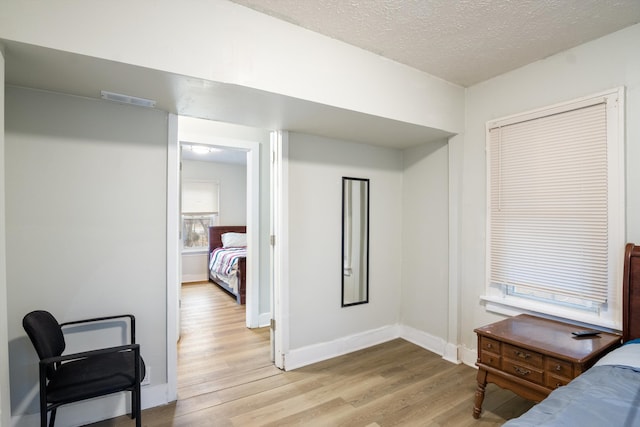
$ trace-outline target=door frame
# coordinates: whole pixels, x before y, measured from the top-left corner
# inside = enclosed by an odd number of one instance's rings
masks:
[[[247,237],[248,245],[247,258],[246,325],[249,329],[259,327],[260,227],[260,143],[255,141],[226,138],[203,134],[189,134],[179,131],[179,116],[169,113],[168,128],[167,193],[167,382],[168,386],[167,395],[168,402],[177,400],[177,343],[179,336],[179,300],[181,281],[180,275],[179,200],[180,142],[187,142],[241,149],[247,151]]]
[[[283,313],[289,313],[289,301],[288,296],[289,282],[288,269],[286,268],[288,256],[288,168],[288,141],[289,135],[287,131],[272,131],[270,137],[270,153],[271,159],[270,184],[270,232],[271,238],[270,253],[270,261],[271,319],[271,355],[276,367],[286,370],[285,359],[289,344],[289,324]]]

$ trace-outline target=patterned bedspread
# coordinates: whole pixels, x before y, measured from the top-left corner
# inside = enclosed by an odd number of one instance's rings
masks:
[[[232,274],[237,265],[238,259],[241,258],[246,257],[247,251],[245,247],[233,247],[229,248],[217,248],[212,251],[209,264],[209,270],[214,273],[229,276]]]

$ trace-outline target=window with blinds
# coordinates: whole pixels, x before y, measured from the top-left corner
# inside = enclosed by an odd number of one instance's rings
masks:
[[[197,250],[208,249],[208,231],[210,226],[218,225],[218,217],[219,183],[210,181],[184,180],[182,183],[182,190],[181,207],[182,237],[183,249],[190,250]]]
[[[616,277],[617,263],[621,263],[624,240],[622,143],[617,131],[611,129],[619,126],[621,90],[611,92],[554,107],[487,123],[488,179],[488,277],[490,286],[496,286],[510,296],[528,298],[595,311],[611,303]]]

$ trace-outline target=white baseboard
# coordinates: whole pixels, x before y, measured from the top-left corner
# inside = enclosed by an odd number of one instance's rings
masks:
[[[271,312],[266,312],[268,313],[261,313],[259,314],[258,323],[259,327],[263,327],[270,326],[271,316]]]
[[[443,358],[448,361],[455,364],[461,364],[462,362],[459,355],[460,347],[457,345],[449,343],[446,343]]]
[[[150,408],[167,404],[170,402],[168,398],[168,384],[164,384],[143,386],[141,392],[142,396],[141,403],[142,410]]]
[[[404,325],[400,326],[400,337],[438,355],[444,356],[446,343],[443,339],[432,335],[420,330]]]
[[[399,337],[399,325],[393,325],[345,337],[332,341],[313,345],[292,350],[285,354],[284,367],[288,371],[359,350],[392,340]]]
[[[208,281],[208,277],[206,273],[204,274],[199,274],[195,273],[197,274],[183,274],[181,281],[183,283],[205,282]]]
[[[462,363],[475,368],[476,367],[475,365],[477,361],[478,354],[476,349],[470,349],[464,346],[461,346],[460,350]]]
[[[457,364],[461,363],[459,356],[459,347],[454,344],[448,343],[443,339],[405,325],[393,325],[345,337],[332,341],[292,350],[285,356],[285,370],[292,370],[369,347],[398,338],[404,339],[443,357],[447,361]],[[475,364],[475,355],[473,362]]]
[[[58,409],[56,417],[56,425],[73,427],[80,426],[116,417],[130,413],[130,393],[126,392],[84,401],[62,406]],[[167,400],[167,384],[143,386],[141,392],[141,399],[142,409],[145,409],[170,403]],[[11,421],[12,427],[30,427],[40,425],[40,413],[30,413],[21,415],[13,416]]]

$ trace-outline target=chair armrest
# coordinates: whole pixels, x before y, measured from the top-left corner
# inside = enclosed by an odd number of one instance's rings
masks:
[[[88,323],[93,322],[98,322],[102,321],[115,319],[128,317],[130,320],[130,328],[131,344],[135,344],[135,319],[134,315],[130,314],[124,314],[120,315],[116,315],[86,319],[61,323],[60,326],[61,328],[66,326],[73,325]]]
[[[77,359],[86,358],[99,355],[119,352],[127,350],[132,350],[137,353],[136,357],[139,358],[139,352],[140,344],[129,344],[125,345],[94,350],[47,358],[40,360],[40,365],[49,365],[53,363],[57,363],[65,361]]]

